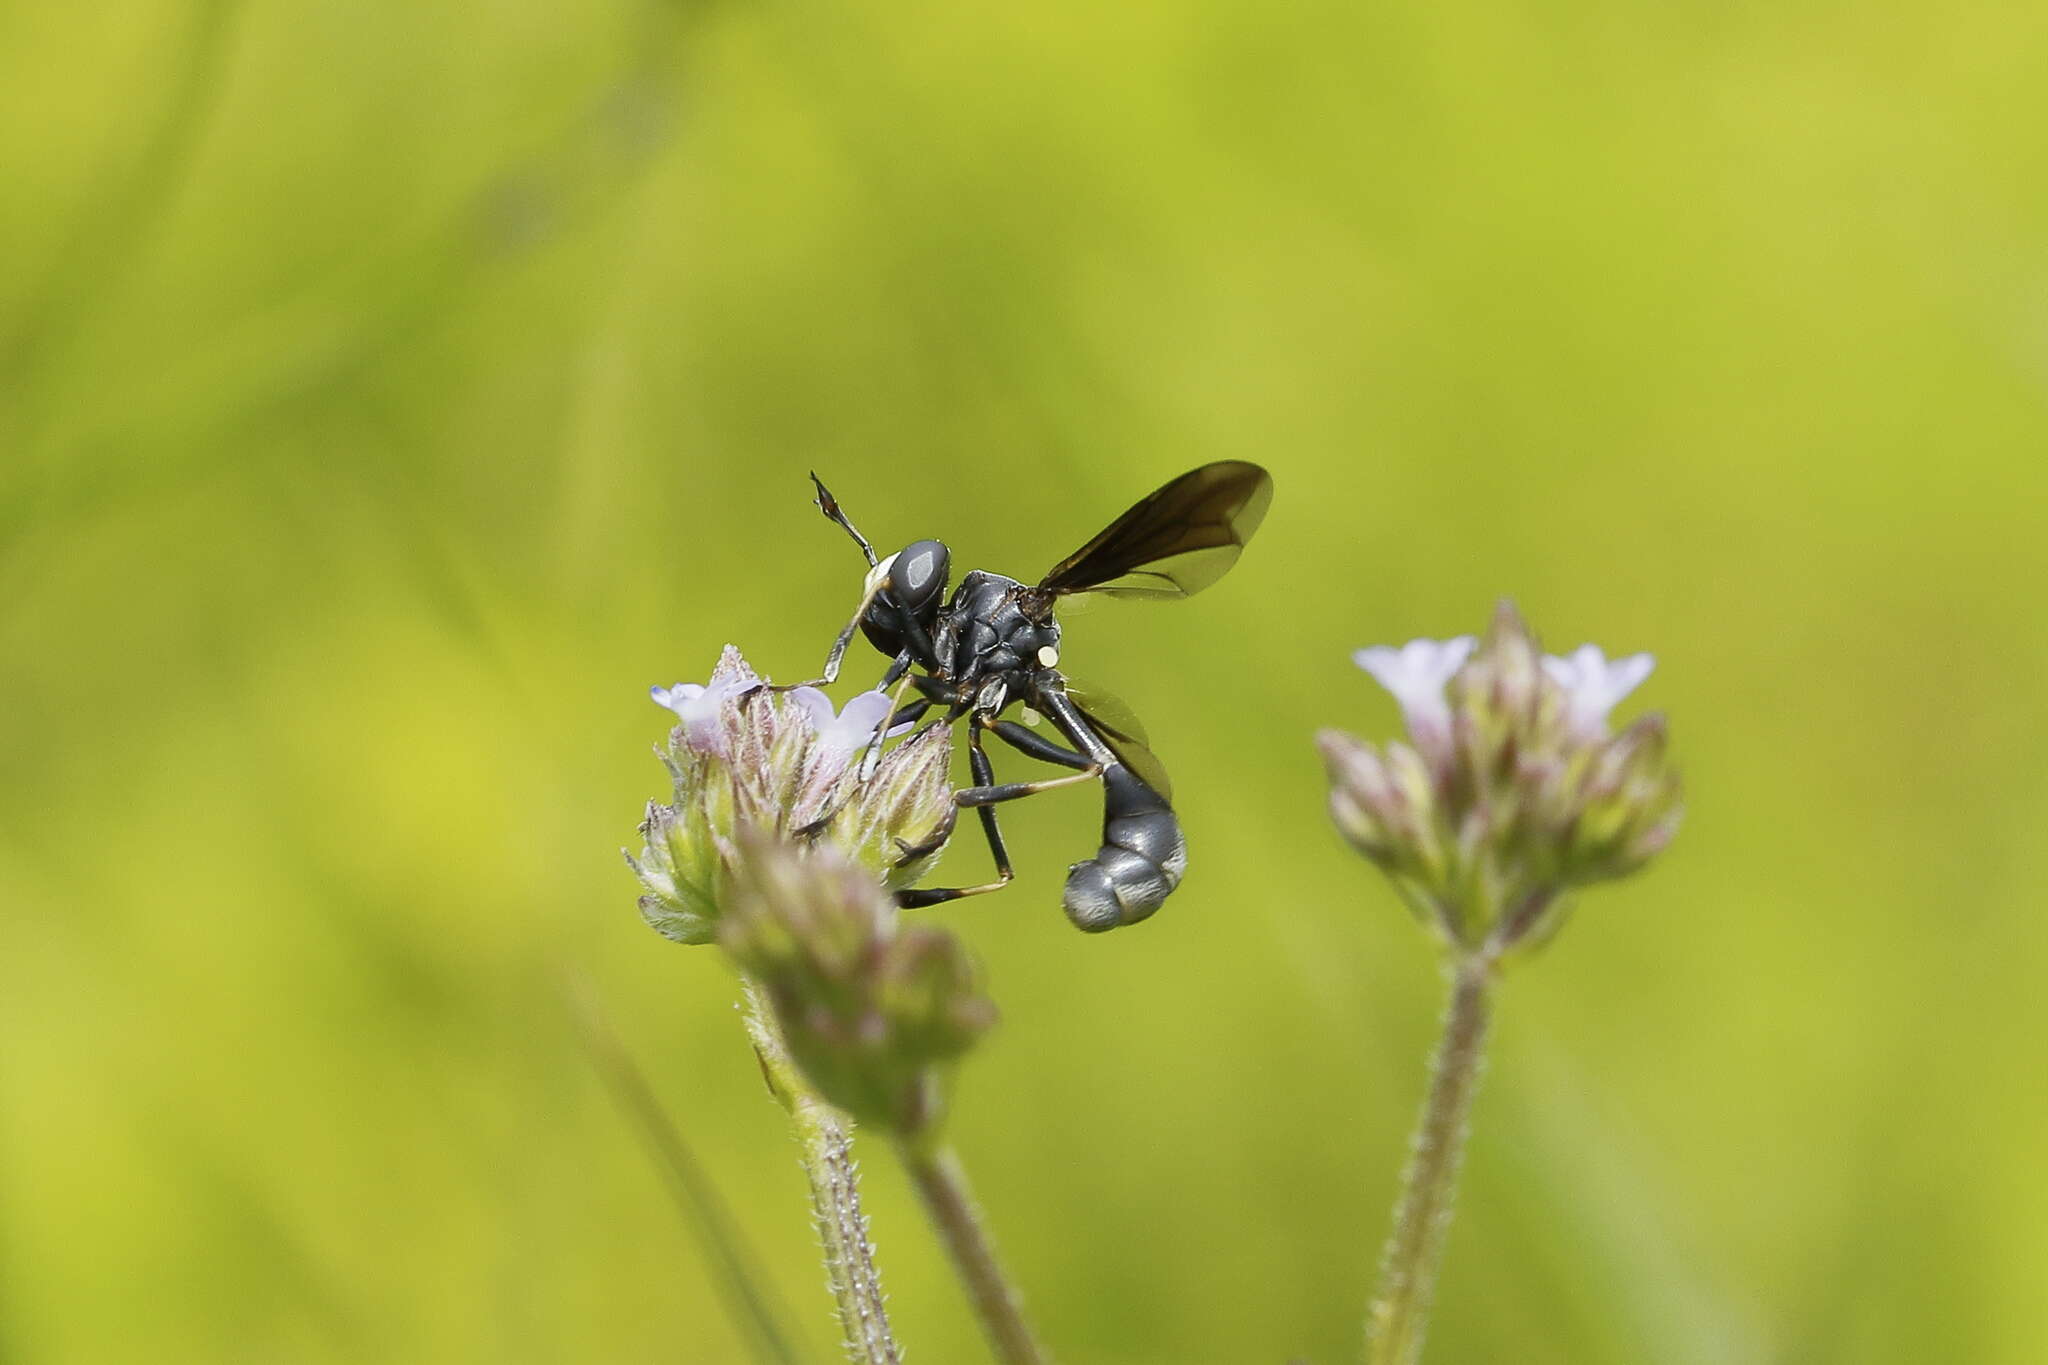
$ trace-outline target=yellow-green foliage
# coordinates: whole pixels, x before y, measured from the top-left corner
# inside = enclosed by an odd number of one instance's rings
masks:
[[[817,1360],[833,1348],[799,1172],[743,1040],[724,963],[649,933],[617,851],[665,782],[648,684],[703,679],[728,639],[781,679],[808,675],[860,592],[861,561],[808,503],[814,467],[883,549],[939,534],[959,565],[1035,575],[1154,484],[1205,459],[1257,458],[1277,476],[1274,511],[1233,576],[1192,604],[1104,609],[1069,623],[1063,662],[1127,696],[1173,770],[1192,853],[1186,884],[1153,922],[1087,939],[1058,910],[1064,866],[1093,850],[1100,807],[1071,791],[1014,810],[1015,887],[935,913],[975,947],[1004,1020],[959,1076],[951,1127],[1039,1324],[1069,1365],[1349,1359],[1439,1004],[1432,945],[1328,825],[1315,729],[1391,734],[1394,709],[1347,657],[1355,646],[1472,631],[1511,593],[1552,646],[1656,651],[1660,669],[1622,716],[1666,709],[1689,793],[1686,829],[1651,873],[1587,897],[1568,935],[1507,983],[1430,1359],[1526,1365],[2032,1363],[2048,1357],[2048,1187],[2041,1178],[2048,537],[2048,10],[1967,4],[1308,4],[192,4],[15,5],[0,14],[0,1352],[16,1362],[733,1361],[741,1350],[655,1174],[580,1053],[566,996],[594,991],[756,1239]],[[899,1177],[871,1161],[870,1202],[900,1334],[919,1361],[976,1360],[975,1328]],[[963,841],[944,868],[971,881],[984,855]]]

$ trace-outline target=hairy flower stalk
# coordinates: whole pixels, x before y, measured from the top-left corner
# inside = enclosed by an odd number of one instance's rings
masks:
[[[899,1365],[900,1357],[885,1310],[880,1274],[860,1197],[857,1168],[847,1124],[802,1082],[769,1007],[752,983],[744,985],[746,1026],[769,1090],[788,1115],[802,1151],[812,1201],[813,1221],[849,1357],[863,1365]]]
[[[893,903],[864,870],[830,849],[812,850],[751,838],[746,840],[719,940],[766,997],[795,1063],[820,1096],[865,1124],[888,1133],[961,1277],[997,1358],[1007,1365],[1039,1365],[1045,1357],[1022,1314],[1020,1298],[1003,1272],[972,1202],[960,1162],[943,1140],[947,1085],[955,1064],[994,1022],[994,1008],[980,992],[978,973],[955,938],[935,926],[901,924]]]
[[[741,970],[749,1033],[772,1093],[789,1114],[810,1183],[814,1216],[848,1354],[865,1365],[896,1365],[900,1355],[890,1330],[859,1191],[848,1126],[833,1104],[864,1118],[863,1107],[825,1094],[802,1051],[813,1042],[807,1030],[787,1039],[789,1015],[746,930],[729,927],[730,917],[775,896],[789,863],[831,860],[842,882],[858,883],[870,903],[892,908],[886,891],[911,885],[933,865],[953,828],[949,732],[937,726],[890,748],[878,731],[891,711],[882,692],[863,693],[836,714],[825,695],[807,687],[781,693],[768,688],[729,646],[707,684],[653,689],[654,701],[676,713],[677,723],[658,752],[673,780],[669,803],[650,803],[640,828],[646,846],[625,860],[642,882],[641,913],[657,932],[684,944],[724,941]]]
[[[1382,872],[1446,950],[1451,996],[1368,1321],[1368,1365],[1410,1365],[1419,1361],[1499,971],[1550,939],[1564,923],[1571,891],[1638,870],[1671,841],[1681,816],[1680,783],[1668,760],[1666,722],[1652,715],[1613,735],[1608,715],[1653,669],[1648,654],[1612,661],[1586,644],[1566,658],[1546,657],[1512,605],[1502,603],[1483,642],[1466,637],[1360,650],[1355,657],[1401,704],[1409,740],[1376,747],[1335,729],[1317,736],[1330,776],[1332,817],[1343,835]]]

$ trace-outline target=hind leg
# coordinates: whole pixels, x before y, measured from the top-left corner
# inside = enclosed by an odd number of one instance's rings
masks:
[[[898,904],[906,908],[927,906],[1000,890],[1015,877],[994,805],[1085,781],[1097,780],[1101,770],[1091,763],[1086,770],[1062,777],[1032,782],[996,784],[992,765],[983,747],[981,731],[976,730],[969,740],[969,762],[976,785],[954,793],[955,806],[976,810],[996,869],[996,880],[971,887],[910,889],[897,893]],[[935,845],[928,847],[905,847],[900,862],[912,861],[935,850]]]

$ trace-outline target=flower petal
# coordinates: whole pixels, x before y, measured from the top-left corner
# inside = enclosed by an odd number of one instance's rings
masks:
[[[1415,639],[1400,647],[1376,646],[1357,650],[1352,660],[1377,680],[1398,702],[1412,732],[1420,738],[1426,733],[1433,736],[1448,725],[1448,710],[1444,694],[1445,685],[1464,665],[1476,646],[1475,637],[1463,636],[1443,641]]]
[[[684,705],[702,695],[706,689],[701,685],[678,682],[669,687],[649,687],[650,696],[656,704],[681,714]]]
[[[892,707],[888,694],[877,689],[862,693],[849,700],[834,723],[828,736],[828,742],[850,748],[866,744],[889,715]]]
[[[1656,667],[1654,657],[1646,652],[1610,661],[1598,646],[1584,643],[1567,657],[1546,657],[1542,662],[1547,675],[1566,692],[1569,723],[1574,731],[1589,738],[1606,735],[1610,711],[1645,681]]]
[[[786,694],[808,717],[815,732],[824,733],[834,724],[833,704],[824,692],[814,687],[801,686]]]

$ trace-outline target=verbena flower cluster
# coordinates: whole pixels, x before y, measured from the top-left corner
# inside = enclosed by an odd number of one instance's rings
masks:
[[[836,715],[828,697],[811,687],[779,692],[766,687],[735,648],[728,646],[707,684],[652,688],[653,699],[679,717],[659,753],[673,780],[669,803],[650,803],[640,828],[646,846],[626,859],[645,887],[639,906],[648,923],[665,936],[688,945],[713,941],[744,832],[759,832],[840,851],[888,890],[911,886],[933,867],[957,818],[950,785],[951,733],[936,725],[890,748],[877,733],[891,712],[888,696],[874,690],[852,698]]]
[[[1681,816],[1680,781],[1668,758],[1666,722],[1655,714],[1611,734],[1608,715],[1652,671],[1647,653],[1612,661],[1590,644],[1564,657],[1547,657],[1512,605],[1501,605],[1483,643],[1468,637],[1360,650],[1355,661],[1393,694],[1403,711],[1409,740],[1377,747],[1334,728],[1317,737],[1331,778],[1331,814],[1345,838],[1386,873],[1419,916],[1458,947],[1496,952],[1545,940],[1561,921],[1565,891],[1636,870],[1671,841]]]
[[[708,682],[651,689],[654,700],[678,716],[660,754],[672,777],[672,800],[647,808],[642,854],[626,858],[646,889],[639,906],[654,929],[684,944],[718,943],[773,1013],[777,1039],[817,1095],[856,1118],[913,1141],[935,1134],[950,1067],[995,1020],[971,960],[956,939],[935,925],[901,925],[892,891],[912,885],[933,866],[955,825],[949,727],[937,725],[891,747],[885,727],[892,701],[878,690],[859,694],[838,711],[816,688],[770,689],[729,645]]]

